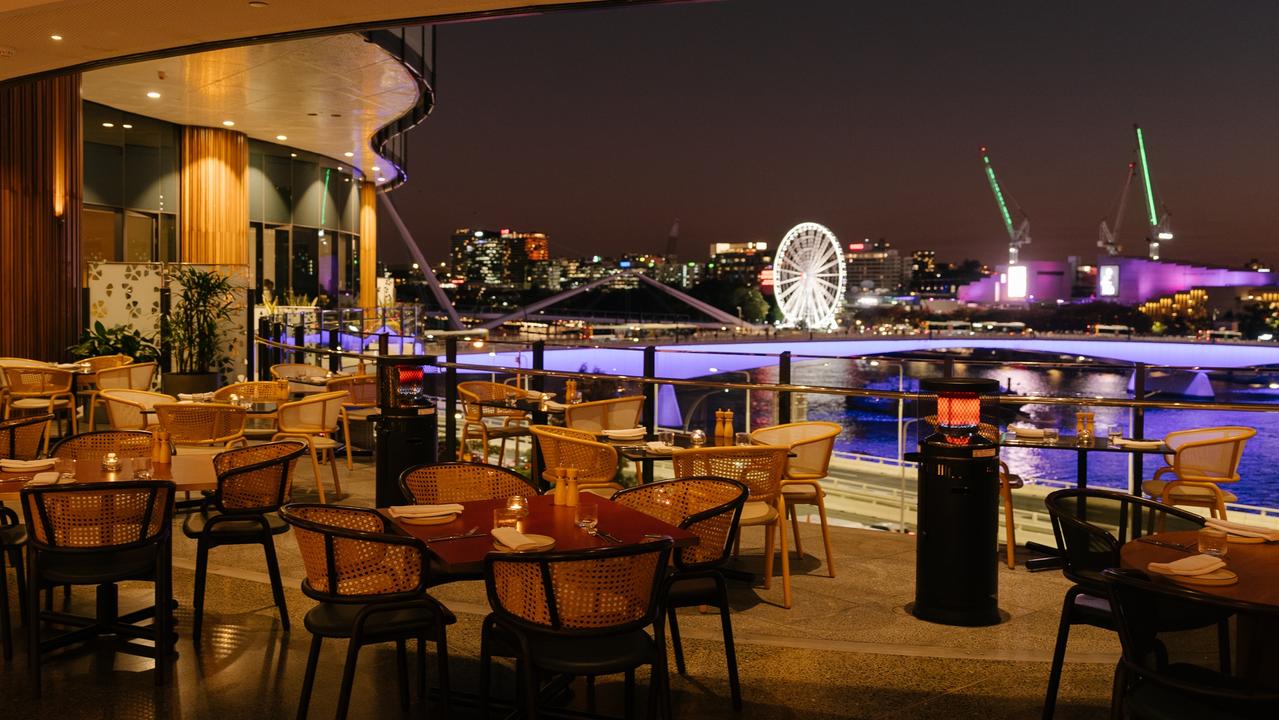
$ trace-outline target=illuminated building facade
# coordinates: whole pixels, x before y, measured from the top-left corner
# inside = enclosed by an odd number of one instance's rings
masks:
[[[549,261],[549,238],[543,233],[515,232],[509,229],[494,230],[459,228],[451,237],[451,259],[452,277],[456,283],[515,289],[526,289],[533,285],[535,278],[545,279],[546,274],[543,269],[536,267],[537,263]]]

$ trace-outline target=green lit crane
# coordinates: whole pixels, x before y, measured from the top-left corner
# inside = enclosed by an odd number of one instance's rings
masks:
[[[1134,124],[1141,175],[1145,192],[1146,205],[1145,209],[1151,234],[1147,241],[1149,245],[1149,255],[1152,260],[1158,260],[1160,256],[1160,243],[1171,240],[1175,237],[1170,228],[1167,209],[1160,203],[1158,207],[1162,210],[1162,215],[1157,208],[1155,194],[1153,188],[1143,132],[1139,125]]]
[[[983,146],[980,150],[983,168],[996,201],[1009,238],[1009,265],[1018,265],[1019,249],[1023,246],[1031,242],[1029,230],[1029,219],[1025,212],[1013,201],[1012,206],[1021,219],[1019,224],[1014,224],[1013,213],[1006,200],[989,157],[987,148]],[[1011,195],[1007,199],[1012,200]]]
[[[1114,218],[1114,226],[1113,230],[1108,226],[1105,219],[1101,221],[1099,234],[1098,247],[1105,249],[1108,255],[1117,255],[1123,250],[1118,241],[1121,226],[1124,219],[1132,182],[1136,174],[1136,163],[1130,162],[1121,194],[1116,214]]]

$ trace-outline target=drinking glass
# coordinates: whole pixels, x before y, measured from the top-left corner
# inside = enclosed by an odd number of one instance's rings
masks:
[[[576,506],[575,513],[575,522],[578,527],[587,530],[594,530],[598,523],[598,505],[595,503],[582,501]]]
[[[1226,556],[1228,550],[1228,544],[1227,533],[1222,530],[1209,527],[1205,527],[1198,532],[1198,552],[1216,557]]]
[[[658,430],[657,437],[660,444],[667,446],[675,446],[675,432],[672,430]]]
[[[1043,434],[1043,438],[1046,444],[1056,444],[1059,439],[1059,430],[1054,427],[1044,428]]]
[[[1123,427],[1118,424],[1113,424],[1108,427],[1107,436],[1110,443],[1113,444],[1122,438]]]
[[[734,434],[734,444],[737,446],[748,446],[752,444],[750,434],[746,432],[738,432]]]
[[[693,447],[702,447],[706,441],[706,435],[704,431],[700,429],[695,429],[689,434],[690,445]]]
[[[133,479],[142,480],[149,480],[153,478],[152,467],[152,460],[148,457],[138,457],[132,459]]]
[[[519,509],[513,509],[505,507],[494,508],[494,520],[493,524],[494,528],[508,527],[517,528],[523,511]]]

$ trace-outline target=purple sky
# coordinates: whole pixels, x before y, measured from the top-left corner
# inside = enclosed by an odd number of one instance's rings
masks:
[[[720,2],[612,8],[443,26],[439,28],[437,108],[411,136],[410,182],[391,195],[431,261],[443,257],[451,229],[463,225],[549,232],[553,255],[661,251],[673,218],[682,219],[681,254],[701,259],[712,241],[777,240],[796,221],[821,221],[845,241],[885,237],[904,250],[931,248],[947,259],[976,256],[991,263],[1005,259],[1006,236],[979,164],[977,147],[988,144],[1005,188],[1030,215],[1034,240],[1022,257],[1053,259],[1069,254],[1095,255],[1098,221],[1114,214],[1133,147],[1132,122],[1145,126],[1156,187],[1170,211],[1177,240],[1164,247],[1165,258],[1236,264],[1255,256],[1278,263],[1271,234],[1279,213],[1272,168],[1279,157],[1279,93],[1272,78],[1279,61],[1279,5],[1264,0],[1070,3],[807,0],[727,0]],[[1135,185],[1121,238],[1132,252],[1145,253],[1141,194]],[[380,223],[382,256],[393,263],[407,257],[388,221]]]

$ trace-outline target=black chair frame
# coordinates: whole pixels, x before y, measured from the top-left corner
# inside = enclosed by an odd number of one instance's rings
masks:
[[[17,515],[12,509],[5,507],[0,502],[0,635],[2,633],[3,657],[6,662],[12,658],[12,647],[10,607],[9,602],[6,559],[14,567],[18,593],[21,620],[25,625],[28,621],[28,612],[24,566],[22,555],[26,537]]]
[[[0,449],[0,458],[16,458],[17,452],[17,429],[28,425],[45,424],[55,419],[55,414],[42,414],[44,415],[26,416],[4,420],[0,420],[0,433],[7,433],[7,447]]]

